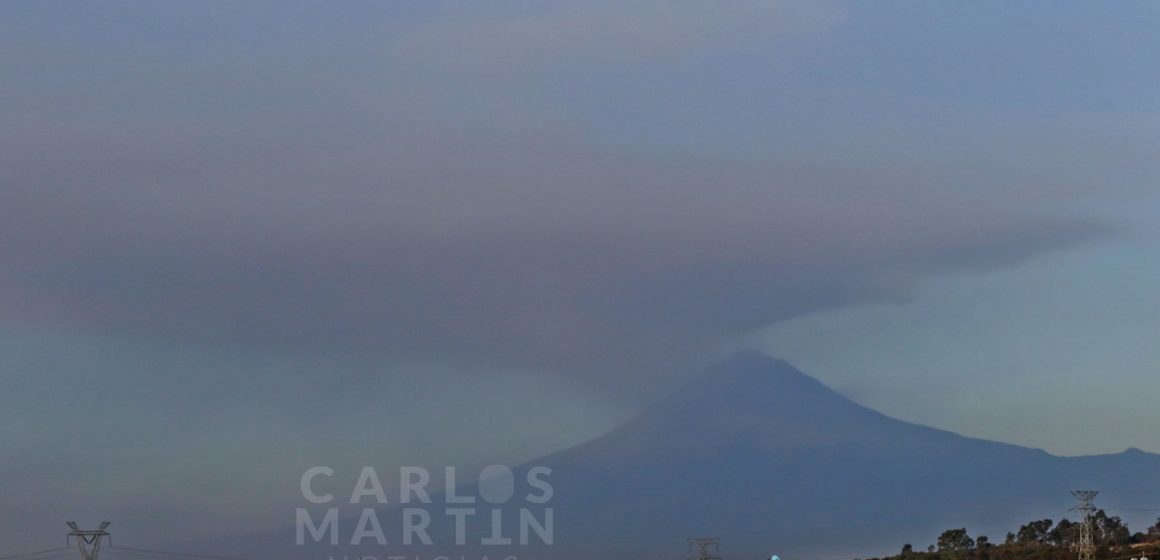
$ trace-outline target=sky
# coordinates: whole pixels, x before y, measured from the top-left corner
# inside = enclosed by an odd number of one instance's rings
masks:
[[[669,0],[512,2],[5,2],[0,4],[0,242],[1,466],[0,496],[23,503],[24,512],[0,514],[0,538],[17,545],[56,542],[64,518],[99,519],[113,509],[125,530],[156,537],[177,522],[195,536],[254,531],[290,524],[302,470],[312,465],[480,465],[527,460],[598,435],[693,377],[700,366],[741,345],[782,357],[863,404],[906,420],[1068,455],[1160,448],[1154,395],[1160,394],[1160,227],[1160,125],[1160,6],[1154,3]]]

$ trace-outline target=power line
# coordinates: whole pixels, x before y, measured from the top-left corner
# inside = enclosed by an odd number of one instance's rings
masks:
[[[110,546],[110,550],[132,554],[169,557],[174,558],[181,558],[195,560],[244,560],[238,558],[200,554],[165,551],[127,547],[114,546]]]
[[[33,552],[23,553],[0,557],[0,560],[15,560],[15,559],[31,557],[45,555],[57,552],[67,551],[71,547],[65,546],[51,549]]]

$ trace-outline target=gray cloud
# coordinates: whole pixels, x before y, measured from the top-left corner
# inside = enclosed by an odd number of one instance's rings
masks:
[[[564,63],[581,67],[597,65],[629,66],[727,51],[763,50],[770,45],[823,31],[841,23],[846,12],[833,2],[729,0],[710,8],[695,2],[660,3],[653,0],[635,0],[620,2],[592,2],[582,5],[556,0],[531,4],[524,2],[499,2],[483,5],[466,2],[441,3],[437,16],[415,28],[394,33],[388,44],[392,55],[429,66],[433,61],[444,71],[451,67],[463,72],[469,69],[491,71],[504,66],[525,74],[529,66],[543,66]]]
[[[829,134],[852,139],[843,145],[804,142],[792,155],[775,151],[742,160],[616,149],[587,133],[577,114],[536,84],[561,63],[580,67],[600,60],[644,64],[773,48],[841,24],[843,11],[822,5],[741,2],[718,8],[633,2],[578,7],[569,3],[491,8],[448,4],[409,25],[360,25],[343,44],[284,44],[299,66],[254,47],[226,59],[211,46],[194,42],[177,72],[102,36],[106,50],[140,58],[119,64],[101,58],[112,75],[78,75],[92,90],[57,94],[46,104],[32,97],[9,113],[0,161],[3,306],[13,317],[219,343],[350,349],[405,360],[614,374],[674,364],[763,325],[821,309],[877,301],[900,301],[931,276],[999,267],[1111,232],[1114,224],[1073,211],[1107,187],[1099,179],[1150,164],[1136,127],[1111,117],[1008,119],[943,115],[939,129],[886,127],[872,118],[841,124]],[[123,81],[143,67],[168,80]],[[61,101],[88,107],[83,111],[52,111]],[[190,46],[173,39],[148,38],[167,47]],[[318,74],[303,81],[299,65]],[[375,78],[374,62],[389,78]]]
[[[816,38],[848,24],[846,10],[825,4],[739,2],[717,5],[628,3],[475,6],[450,3],[395,17],[359,18],[359,9],[319,21],[298,13],[317,34],[294,33],[295,26],[213,26],[213,13],[139,12],[151,24],[176,26],[172,34],[153,35],[119,21],[77,29],[63,48],[25,28],[12,28],[7,61],[33,78],[15,88],[0,141],[0,235],[4,239],[0,304],[14,318],[220,343],[348,349],[406,360],[568,371],[624,371],[671,365],[761,326],[817,310],[866,302],[906,300],[923,281],[942,275],[999,267],[1111,233],[1116,222],[1079,210],[1085,204],[1138,192],[1155,170],[1149,121],[1110,112],[1019,115],[925,106],[921,115],[899,115],[915,105],[867,88],[855,95],[815,85],[826,97],[789,97],[716,110],[717,122],[766,121],[765,139],[741,138],[733,157],[728,146],[690,151],[618,144],[616,129],[599,131],[597,110],[550,83],[559,77],[570,89],[634,83],[625,72],[694,76],[705,60],[758,60],[757,71],[811,80],[780,60],[827,47]],[[36,60],[66,61],[77,87],[60,91]],[[655,105],[681,107],[695,93],[660,92]],[[229,50],[203,39],[205,28],[221,32]],[[241,9],[240,21],[266,15]]]
[[[905,298],[916,285],[933,275],[1005,265],[1050,249],[1070,246],[1110,231],[1107,223],[1007,204],[1009,196],[1059,203],[1051,189],[1021,189],[1017,176],[973,174],[969,181],[938,164],[875,168],[796,161],[742,164],[617,156],[547,136],[537,143],[466,142],[437,135],[423,140],[374,143],[346,155],[274,150],[252,161],[194,146],[187,138],[167,138],[124,147],[63,141],[37,149],[53,158],[6,157],[4,238],[8,239],[3,306],[28,319],[60,319],[100,327],[214,341],[355,347],[408,359],[448,360],[481,365],[586,370],[710,346],[752,329],[795,315],[839,305]]]

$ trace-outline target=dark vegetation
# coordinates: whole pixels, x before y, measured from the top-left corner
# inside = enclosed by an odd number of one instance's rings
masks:
[[[942,533],[934,544],[918,551],[910,544],[905,544],[899,554],[876,560],[1074,560],[1078,557],[1075,547],[1079,538],[1079,523],[1064,519],[1055,524],[1050,518],[1024,524],[1017,532],[1010,532],[1000,541],[993,541],[985,536],[971,537],[965,528],[950,529]],[[1145,557],[1160,560],[1160,519],[1144,532],[1132,533],[1119,517],[1109,516],[1100,509],[1092,519],[1097,560],[1125,560]]]

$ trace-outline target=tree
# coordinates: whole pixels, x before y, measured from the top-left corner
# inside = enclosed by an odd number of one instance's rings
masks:
[[[909,542],[902,547],[901,554],[905,556],[911,555],[913,552],[913,547]]]
[[[1158,518],[1156,524],[1151,527],[1147,529],[1146,537],[1149,542],[1160,542],[1160,518]]]
[[[1048,535],[1047,541],[1050,545],[1062,548],[1070,548],[1076,542],[1079,526],[1067,519],[1062,519]]]
[[[1019,530],[1016,536],[1016,542],[1019,544],[1032,545],[1041,545],[1047,542],[1053,523],[1052,519],[1037,520],[1022,526]]]
[[[992,550],[992,546],[988,537],[984,535],[980,535],[976,540],[976,552],[975,556],[977,560],[990,560]]]
[[[1129,529],[1118,516],[1108,516],[1103,509],[1097,511],[1093,518],[1093,523],[1098,544],[1105,546],[1124,546],[1129,544],[1131,540],[1131,534]]]
[[[939,537],[937,543],[939,552],[961,553],[974,550],[976,542],[968,534],[965,528],[947,530]]]

